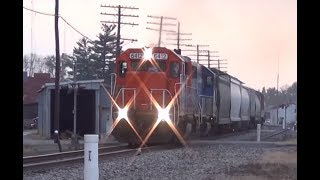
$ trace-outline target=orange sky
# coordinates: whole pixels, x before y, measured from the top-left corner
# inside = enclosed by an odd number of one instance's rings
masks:
[[[146,21],[156,21],[146,17],[150,15],[176,17],[181,22],[181,32],[192,33],[192,36],[185,36],[193,40],[185,42],[189,44],[208,44],[210,50],[220,51],[216,55],[228,60],[227,69],[228,73],[239,78],[248,86],[261,90],[262,87],[276,87],[277,72],[278,66],[277,60],[279,55],[279,69],[280,73],[279,88],[285,85],[290,85],[297,80],[297,2],[293,0],[181,0],[111,0],[107,1],[97,0],[62,0],[60,4],[60,14],[81,32],[92,39],[100,32],[100,20],[107,20],[116,21],[116,17],[100,15],[100,12],[116,13],[116,9],[100,8],[100,4],[134,6],[141,9],[137,10],[125,10],[123,14],[138,14],[140,18],[124,18],[123,22],[137,22],[140,26],[122,26],[121,37],[138,39],[137,43],[125,42],[124,50],[131,47],[140,47],[158,42],[158,32],[146,30],[146,27],[158,28],[153,25],[147,25]],[[37,14],[32,15],[29,11],[23,9],[23,54],[30,53],[31,45],[31,25],[32,23],[32,52],[42,55],[55,54],[54,27],[54,17]],[[65,25],[63,21],[59,20],[60,38],[60,46],[61,52],[71,53],[76,42],[81,36],[69,27]],[[33,0],[33,9],[54,14],[55,0]],[[23,0],[23,7],[32,8],[31,0]],[[167,36],[163,34],[164,45],[175,42],[166,40]],[[175,30],[174,26],[165,28]]]

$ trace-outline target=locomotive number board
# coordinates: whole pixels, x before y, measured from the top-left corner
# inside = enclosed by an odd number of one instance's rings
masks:
[[[164,53],[153,53],[153,58],[156,60],[167,60],[168,58],[168,54]],[[129,55],[130,59],[142,59],[143,57],[143,53],[130,53]]]

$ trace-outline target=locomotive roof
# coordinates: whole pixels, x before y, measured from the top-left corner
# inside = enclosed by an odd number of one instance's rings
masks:
[[[244,84],[244,82],[243,82],[237,78],[229,74],[219,70],[215,68],[210,68],[210,70],[219,75],[224,75],[229,76],[229,77],[238,81],[242,84]]]
[[[191,61],[191,58],[187,56],[185,56],[178,54],[174,51],[170,49],[168,49],[164,47],[154,47],[153,50],[154,48],[157,52],[158,50],[170,52],[174,54],[180,58],[182,62],[190,62],[198,64],[198,63]],[[229,74],[219,70],[216,68],[209,68],[201,64],[198,65],[200,65],[206,68],[210,71],[214,73],[214,74],[221,75],[225,75],[240,82],[241,84],[245,84],[237,78]],[[136,51],[134,52],[141,51],[142,51],[143,48],[130,48],[126,50],[122,53],[129,53],[131,51]]]
[[[163,47],[153,47],[153,48],[156,52],[159,51],[161,52],[159,53],[167,53],[171,52],[172,53],[181,59],[181,61],[186,62],[192,61],[191,60],[191,58],[187,56],[185,56],[178,54],[174,51],[170,49]],[[132,52],[143,52],[143,48],[130,48],[126,50],[122,53],[126,54]]]

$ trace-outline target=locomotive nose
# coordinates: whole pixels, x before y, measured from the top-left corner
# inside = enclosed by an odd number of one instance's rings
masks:
[[[138,90],[137,91],[136,98],[135,97],[136,105],[136,109],[139,110],[145,111],[146,110],[150,110],[152,105],[151,99],[149,97],[150,95],[156,100],[159,105],[162,105],[163,101],[162,92],[163,91],[167,90],[167,81],[166,76],[164,72],[152,73],[151,73],[140,72],[136,74],[137,78],[132,78],[132,80],[126,85],[129,87],[133,87]]]

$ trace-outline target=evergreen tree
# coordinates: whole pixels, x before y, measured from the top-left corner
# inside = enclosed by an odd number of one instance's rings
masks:
[[[68,74],[67,69],[72,69],[73,65],[74,57],[64,53],[61,55],[60,76],[60,80],[66,79]],[[47,73],[49,73],[51,77],[55,77],[55,71],[56,59],[54,55],[49,55],[44,58],[46,68],[45,68]]]
[[[281,104],[294,103],[296,104],[297,102],[297,82],[295,82],[290,86],[288,86],[286,85],[281,88],[281,91],[278,91],[278,94],[275,87],[271,88],[268,88],[264,94],[266,104],[268,105],[266,106],[277,106]],[[263,90],[264,90],[263,88],[262,92],[263,94]]]
[[[85,80],[96,79],[96,73],[94,67],[94,61],[93,59],[94,55],[92,49],[92,43],[88,40],[86,38],[82,38],[77,42],[77,46],[79,46],[73,49],[73,55],[75,58],[76,70],[77,74],[76,79],[79,80]],[[73,71],[69,73],[73,75]]]
[[[95,71],[96,69],[97,77],[100,79],[104,79],[106,83],[110,83],[110,73],[114,72],[114,63],[116,56],[116,44],[117,38],[116,33],[112,33],[116,26],[115,25],[111,25],[109,26],[103,23],[102,28],[102,33],[100,33],[97,37],[98,39],[93,42],[93,50],[95,55],[94,58],[95,61],[94,66]],[[119,43],[123,45],[123,41]],[[120,51],[122,47],[120,45],[120,49]]]

